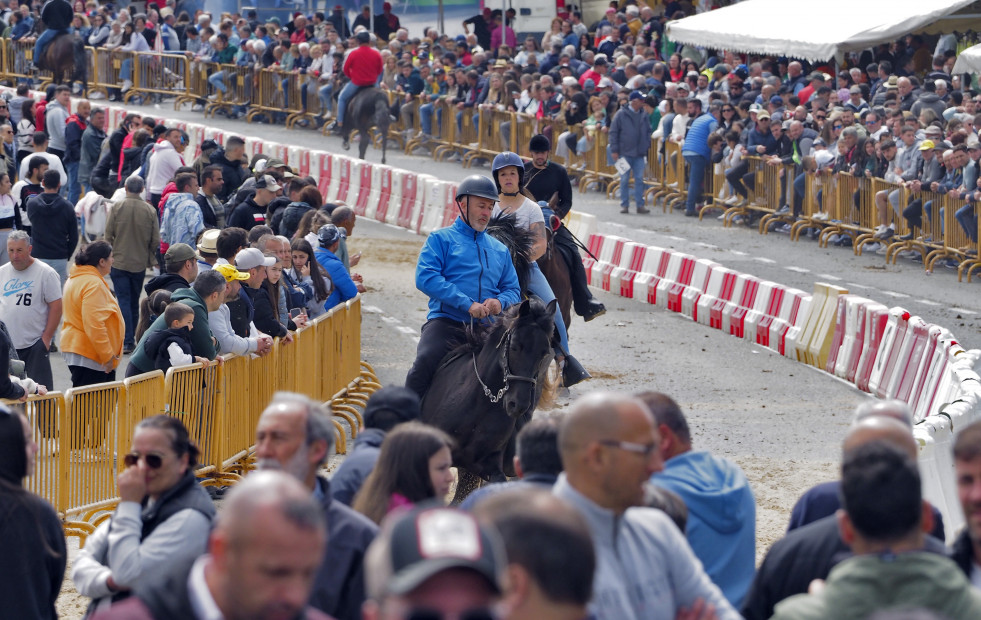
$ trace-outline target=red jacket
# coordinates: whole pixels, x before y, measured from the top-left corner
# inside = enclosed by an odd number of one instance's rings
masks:
[[[343,71],[356,86],[372,86],[376,84],[379,77],[383,71],[383,62],[380,52],[369,45],[364,45],[352,50],[344,61]]]

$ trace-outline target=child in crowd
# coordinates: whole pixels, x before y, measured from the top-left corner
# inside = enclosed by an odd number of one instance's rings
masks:
[[[164,318],[169,328],[152,333],[145,344],[145,349],[148,356],[154,360],[154,367],[166,373],[171,366],[181,366],[199,362],[208,367],[209,362],[207,358],[192,355],[190,332],[193,328],[194,310],[188,305],[178,302],[174,302],[167,305],[164,311]]]

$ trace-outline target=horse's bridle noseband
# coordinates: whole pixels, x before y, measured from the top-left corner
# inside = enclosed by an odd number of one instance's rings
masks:
[[[533,377],[529,377],[511,374],[509,366],[509,354],[511,337],[514,330],[513,328],[507,330],[498,346],[504,345],[503,366],[503,371],[504,379],[502,388],[497,391],[496,395],[490,389],[481,379],[477,366],[475,352],[472,352],[473,365],[477,379],[491,403],[498,403],[503,397],[508,390],[512,381],[530,383],[533,389],[537,386],[537,379]]]

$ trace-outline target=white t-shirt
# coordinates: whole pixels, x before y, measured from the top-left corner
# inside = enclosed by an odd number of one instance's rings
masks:
[[[25,349],[36,343],[40,338],[47,323],[48,311],[47,304],[62,298],[61,282],[58,273],[51,267],[39,260],[34,260],[33,265],[22,271],[17,271],[10,262],[0,267],[0,317],[6,325],[16,349]]]
[[[541,223],[544,227],[544,216],[541,209],[536,203],[525,197],[524,202],[513,212],[516,218],[516,225],[521,228],[529,231],[534,223]],[[496,203],[491,217],[499,215],[502,211],[500,203]]]

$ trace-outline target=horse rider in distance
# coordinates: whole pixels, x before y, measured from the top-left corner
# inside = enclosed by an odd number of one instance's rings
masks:
[[[46,29],[37,39],[34,46],[33,59],[34,66],[39,70],[46,69],[42,65],[42,55],[48,44],[61,34],[68,34],[74,17],[72,6],[67,0],[47,0],[41,9],[40,18]]]
[[[337,104],[337,116],[331,128],[335,133],[340,134],[343,126],[346,108],[349,101],[362,88],[374,87],[383,71],[383,60],[379,51],[371,45],[371,34],[366,31],[360,31],[356,36],[358,47],[348,52],[343,62],[342,68],[344,75],[348,77],[349,81],[340,91]]]
[[[502,313],[505,309],[521,300],[518,278],[508,250],[503,244],[485,233],[498,197],[495,181],[480,175],[471,175],[459,184],[455,201],[460,214],[450,227],[439,229],[429,235],[419,257],[416,272],[416,287],[430,298],[427,321],[422,328],[415,361],[406,378],[406,387],[424,397],[442,360],[453,348],[466,342],[466,324]]]

